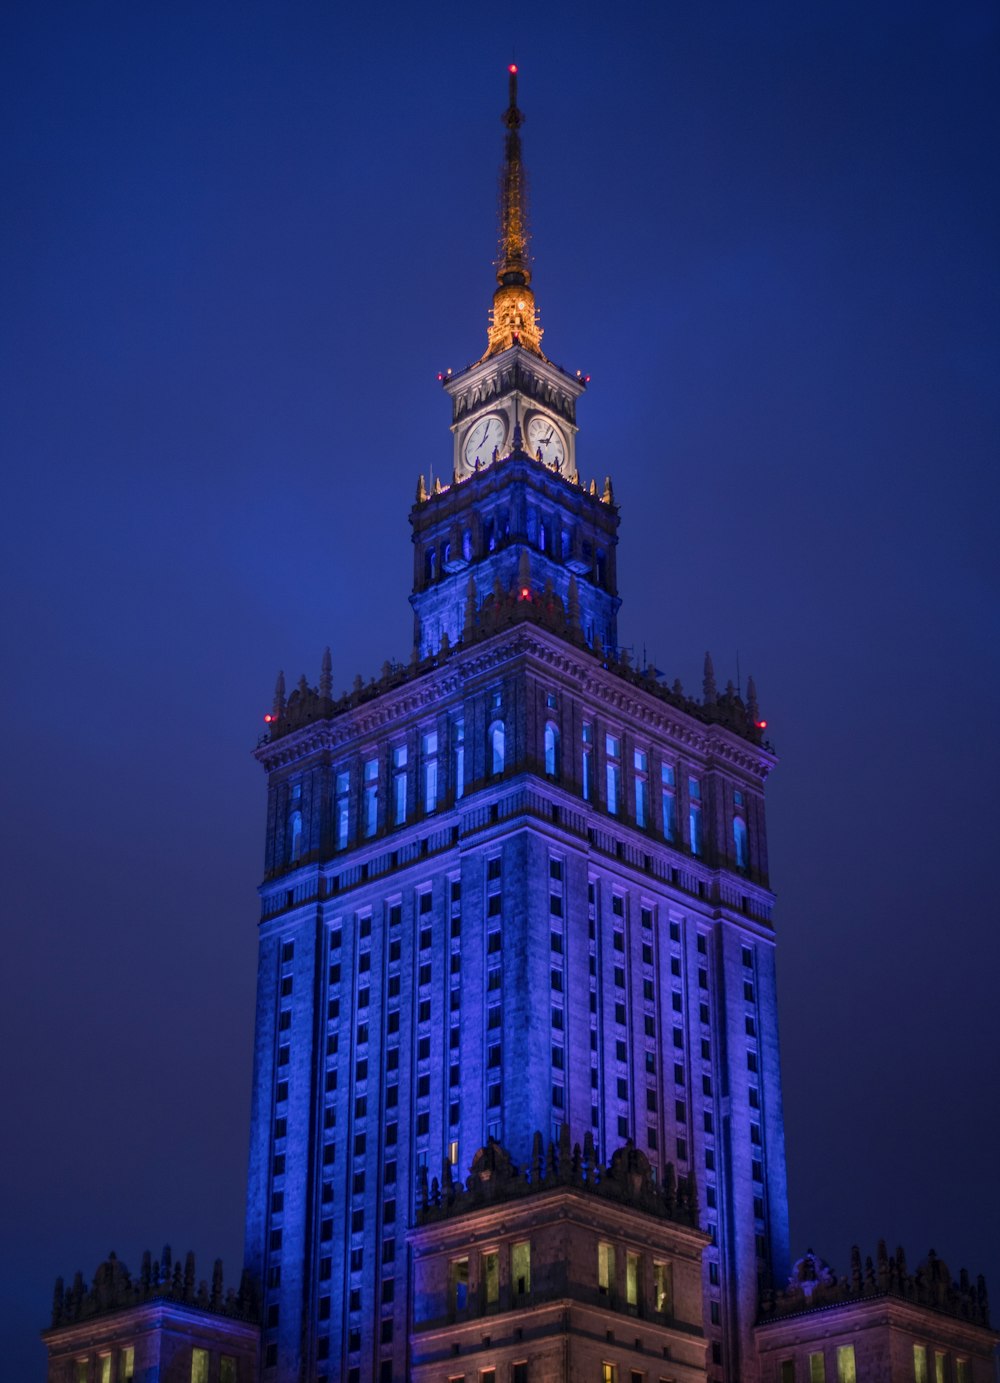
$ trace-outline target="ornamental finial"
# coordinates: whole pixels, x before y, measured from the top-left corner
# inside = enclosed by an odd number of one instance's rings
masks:
[[[500,176],[499,239],[496,266],[498,286],[494,296],[488,335],[487,358],[518,344],[540,357],[542,330],[538,323],[531,283],[526,178],[521,155],[520,128],[525,118],[517,103],[517,66],[512,62],[509,66],[509,105],[501,117],[506,129],[503,165]]]

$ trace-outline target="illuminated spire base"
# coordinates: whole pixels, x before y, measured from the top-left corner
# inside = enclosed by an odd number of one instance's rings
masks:
[[[541,347],[543,330],[539,324],[534,295],[531,289],[523,284],[509,284],[499,286],[494,295],[488,330],[488,346],[484,360],[518,344],[545,359]]]

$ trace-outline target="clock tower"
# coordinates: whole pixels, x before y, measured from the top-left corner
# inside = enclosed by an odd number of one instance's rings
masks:
[[[521,154],[520,128],[525,118],[517,104],[517,66],[509,65],[509,104],[502,118],[506,129],[504,161],[500,177],[500,217],[496,289],[490,314],[487,349],[482,359],[458,374],[443,376],[443,383],[452,400],[452,430],[454,437],[454,480],[459,481],[520,449],[567,479],[577,481],[575,453],[576,402],[586,386],[582,375],[571,376],[547,359],[541,348],[542,333],[531,283],[526,179]]]

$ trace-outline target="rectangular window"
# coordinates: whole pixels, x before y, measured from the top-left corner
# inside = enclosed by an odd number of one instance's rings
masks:
[[[425,733],[422,740],[423,762],[423,792],[425,813],[431,813],[436,810],[438,798],[438,736],[436,731]]]
[[[810,1383],[826,1383],[825,1360],[825,1354],[821,1351],[809,1353],[809,1377]]]
[[[406,821],[407,797],[407,748],[405,744],[393,749],[393,781],[394,803],[394,818],[396,826],[402,824]]]
[[[336,830],[336,849],[341,850],[346,849],[348,842],[349,812],[349,773],[345,771],[337,774],[336,779],[336,795],[335,808]]]
[[[98,1356],[98,1377],[99,1383],[111,1383],[111,1368],[112,1358],[110,1353],[105,1353]]]
[[[485,1306],[492,1306],[497,1304],[499,1300],[499,1254],[495,1249],[482,1253],[481,1278]]]
[[[523,1296],[531,1292],[530,1241],[521,1241],[513,1244],[511,1251],[511,1276],[513,1289],[516,1294]]]
[[[529,1378],[527,1361],[519,1361],[512,1364],[511,1371],[511,1383],[528,1383]]]
[[[192,1350],[191,1375],[191,1383],[208,1383],[209,1371],[209,1353],[206,1349],[195,1347]]]
[[[468,1306],[469,1272],[469,1261],[467,1257],[452,1259],[449,1265],[449,1298],[451,1309],[456,1312],[466,1310]]]
[[[465,774],[464,759],[465,750],[464,741],[464,718],[460,717],[454,721],[453,732],[454,758],[454,794],[456,800],[461,799],[464,794],[464,778]]]
[[[616,737],[609,734],[606,738],[606,804],[608,812],[613,815],[617,815],[619,811],[620,797],[620,740]]]
[[[582,729],[583,748],[582,753],[582,794],[585,801],[591,800],[592,792],[591,757],[593,736],[591,723],[584,722]]]
[[[964,1358],[960,1358],[955,1361],[956,1365],[956,1383],[971,1383],[971,1374],[968,1360]]]
[[[941,1351],[935,1351],[935,1383],[945,1383],[945,1353]]]
[[[673,1271],[671,1263],[654,1261],[653,1268],[653,1279],[654,1311],[664,1315],[671,1315],[673,1311]]]
[[[615,1252],[613,1244],[603,1241],[599,1241],[597,1248],[598,1290],[603,1295],[609,1296],[614,1293],[615,1271]]]
[[[697,856],[702,855],[702,836],[701,807],[692,802],[689,807],[689,842],[691,853]]]
[[[134,1376],[135,1351],[132,1345],[121,1348],[119,1359],[119,1369],[118,1373],[119,1383],[130,1383]],[[220,1376],[220,1383],[226,1382]],[[235,1375],[231,1382],[235,1383]]]
[[[369,837],[374,836],[377,830],[378,808],[378,759],[372,759],[365,762],[364,771],[365,834]]]
[[[795,1359],[786,1359],[781,1361],[780,1366],[780,1383],[795,1383]]]
[[[602,1362],[601,1369],[601,1383],[618,1383],[618,1369],[616,1364],[608,1362]]]
[[[648,759],[645,751],[635,749],[634,754],[635,822],[641,829],[647,825],[647,775]]]
[[[626,1252],[626,1305],[637,1310],[639,1302],[639,1255],[632,1252]]]
[[[854,1346],[849,1344],[837,1347],[837,1371],[838,1383],[857,1383],[856,1367]]]

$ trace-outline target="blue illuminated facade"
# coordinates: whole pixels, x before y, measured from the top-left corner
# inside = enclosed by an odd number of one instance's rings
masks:
[[[762,738],[752,694],[717,693],[709,677],[698,702],[633,666],[618,648],[616,553],[619,515],[610,483],[582,485],[575,464],[576,404],[586,386],[543,356],[529,277],[505,226],[487,356],[444,384],[452,403],[454,481],[428,492],[422,480],[412,512],[414,653],[409,665],[387,664],[378,680],[335,698],[328,658],[316,687],[277,688],[269,736],[256,752],[268,778],[245,1263],[263,1286],[261,1380],[387,1381],[407,1376],[410,1274],[407,1239],[424,1170],[440,1178],[445,1161],[461,1176],[490,1137],[526,1165],[536,1130],[558,1143],[564,1123],[576,1142],[590,1132],[602,1162],[631,1138],[662,1181],[669,1163],[697,1186],[701,1225],[712,1238],[702,1264],[710,1378],[751,1379],[759,1290],[788,1278],[787,1201],[764,786],[775,760]],[[519,117],[512,89],[504,187],[513,187]]]

